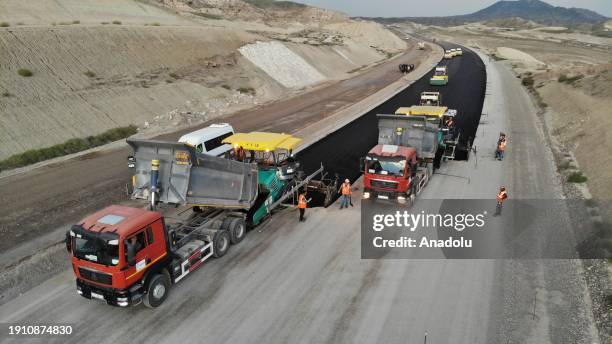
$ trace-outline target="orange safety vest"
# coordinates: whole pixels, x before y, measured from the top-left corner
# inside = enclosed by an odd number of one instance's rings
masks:
[[[342,188],[341,186],[341,191],[342,195],[350,195],[351,193],[351,191],[350,184],[343,183]]]
[[[497,195],[497,201],[498,203],[502,203],[507,197],[507,192],[505,191],[500,191]]]
[[[499,151],[503,151],[505,150],[506,142],[504,139],[502,142],[501,140],[498,147]]]
[[[306,198],[302,193],[298,198],[298,208],[301,209],[306,209],[307,207],[307,203]]]

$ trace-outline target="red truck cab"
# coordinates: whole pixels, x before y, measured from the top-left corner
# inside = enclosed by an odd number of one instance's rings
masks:
[[[363,198],[398,200],[400,202],[405,202],[413,194],[412,190],[413,186],[413,178],[417,168],[417,152],[415,148],[395,145],[390,145],[378,144],[371,149],[363,160],[364,186]]]
[[[77,292],[88,299],[98,299],[116,306],[125,306],[141,303],[148,279],[155,272],[165,274],[157,284],[163,288],[169,288],[170,280],[168,273],[163,271],[169,255],[163,217],[160,213],[138,208],[115,206],[108,207],[89,216],[72,226],[66,237],[67,250],[71,253],[72,266],[76,276]],[[161,290],[163,295],[167,295],[166,290]]]

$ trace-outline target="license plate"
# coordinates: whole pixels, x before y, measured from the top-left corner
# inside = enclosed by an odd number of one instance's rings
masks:
[[[381,199],[389,199],[389,197],[385,195],[378,195],[378,198]]]
[[[103,295],[98,294],[94,292],[91,292],[91,297],[96,299],[104,301],[104,299]]]

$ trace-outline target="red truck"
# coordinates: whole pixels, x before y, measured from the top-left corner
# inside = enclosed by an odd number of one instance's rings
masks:
[[[246,235],[246,225],[243,213],[218,210],[206,210],[193,217],[186,223],[167,224],[161,213],[138,208],[114,205],[86,217],[67,232],[66,243],[68,251],[72,253],[72,265],[76,278],[77,293],[86,298],[102,300],[111,305],[124,307],[143,303],[148,307],[157,307],[166,299],[171,285],[179,281],[211,257],[221,257],[227,252],[231,243],[238,244]]]
[[[265,204],[266,216],[271,214],[272,210],[306,186],[310,192],[336,190],[336,186],[312,179],[323,171],[323,166],[309,176],[299,176],[286,165],[274,166],[266,159],[263,167],[257,162],[249,163],[197,153],[196,148],[185,143],[127,139],[134,150],[132,162],[136,171],[137,188],[132,196],[139,199],[148,194],[152,210],[157,203],[190,205],[192,210],[185,220],[166,219],[160,212],[137,208],[114,205],[88,216],[73,226],[66,234],[66,246],[71,255],[71,262],[76,278],[77,292],[85,298],[102,300],[111,305],[125,307],[142,303],[149,307],[157,307],[166,300],[171,285],[178,282],[209,259],[225,255],[231,244],[239,244],[246,234],[247,225],[254,226],[251,209],[261,209]],[[262,182],[278,182],[280,179],[288,184],[280,190],[280,197],[273,200],[269,197],[270,190],[260,186]],[[259,176],[261,169],[270,177],[262,181]],[[318,187],[310,188],[312,181]]]
[[[438,152],[438,124],[420,116],[392,115],[378,114],[379,135],[378,142],[361,161],[361,169],[364,175],[364,190],[363,197],[367,199],[382,199],[412,204],[415,198],[428,182],[433,173],[434,161]]]

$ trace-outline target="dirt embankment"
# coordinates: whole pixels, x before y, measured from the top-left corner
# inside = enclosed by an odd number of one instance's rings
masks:
[[[554,137],[572,157],[561,163],[559,167],[561,173],[568,176],[574,172],[582,173],[588,178],[586,184],[593,199],[603,200],[603,205],[608,204],[607,211],[608,218],[612,218],[609,199],[612,188],[612,120],[609,115],[612,104],[612,39],[554,28],[541,27],[500,32],[497,28],[474,24],[446,29],[444,28],[409,25],[407,29],[417,31],[423,34],[456,41],[478,48],[487,53],[493,58],[506,61],[532,90],[550,121],[550,131]]]
[[[173,1],[173,6],[156,1],[112,0],[102,2],[93,0],[44,0],[39,2],[5,1],[0,4],[0,21],[8,23],[9,27],[0,27],[0,60],[5,61],[0,68],[0,160],[29,149],[49,146],[73,138],[98,134],[110,128],[134,124],[150,135],[200,123],[230,111],[234,111],[279,98],[319,83],[348,77],[351,72],[385,59],[405,49],[406,44],[379,24],[352,21],[342,15],[322,9],[308,9],[307,14],[293,20],[288,17],[294,9],[262,9],[240,1],[200,3],[200,8],[188,7],[185,2]],[[280,75],[276,69],[266,68],[256,59],[263,54],[273,56],[282,67]],[[304,74],[315,75],[313,79],[286,83],[287,77]],[[220,10],[219,18],[203,15],[203,8]],[[236,14],[226,7],[230,3],[246,9]],[[255,46],[255,55],[241,53]],[[20,69],[32,72],[31,76],[20,75]],[[249,13],[261,14],[250,19]]]

